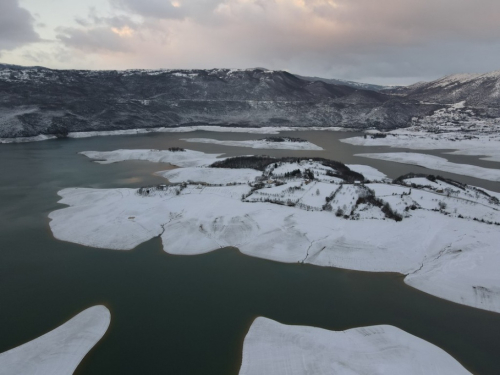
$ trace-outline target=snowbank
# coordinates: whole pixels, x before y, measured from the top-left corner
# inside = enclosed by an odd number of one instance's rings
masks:
[[[28,137],[7,138],[0,138],[0,144],[5,143],[21,143],[30,142],[43,141],[52,139],[56,139],[58,137],[51,135],[36,135],[38,136]]]
[[[183,168],[172,170],[157,172],[156,174],[168,179],[171,183],[177,183],[186,181],[199,182],[210,184],[245,183],[249,181],[254,181],[256,177],[260,176],[261,172],[251,169],[210,168],[190,167],[192,168]]]
[[[415,153],[407,153],[401,152],[399,153],[372,153],[356,154],[356,156],[408,164],[417,165],[426,168],[448,172],[477,178],[499,182],[500,180],[500,169],[491,169],[472,165],[452,163],[443,158],[437,156]]]
[[[86,309],[62,325],[47,333],[25,344],[0,354],[0,374],[5,375],[17,374],[30,375],[69,375],[73,373],[78,365],[94,345],[102,338],[110,323],[110,312],[106,307],[99,305]]]
[[[228,146],[242,147],[246,147],[258,149],[277,149],[300,150],[306,150],[319,151],[324,149],[312,143],[306,141],[304,142],[290,142],[292,141],[275,142],[263,140],[230,141],[228,140],[218,140],[207,138],[189,138],[185,139],[181,139],[187,142],[198,143],[207,143]]]
[[[498,134],[492,135],[483,135],[471,136],[466,133],[456,133],[434,134],[423,132],[412,132],[405,130],[397,130],[389,133],[385,138],[357,137],[342,139],[341,142],[359,146],[385,146],[397,148],[406,148],[416,150],[441,150],[445,149],[454,150],[449,152],[449,154],[454,154],[474,156],[482,156],[481,159],[491,161],[500,162],[500,139]]]
[[[105,152],[91,151],[86,151],[79,153],[101,164],[107,164],[129,160],[140,160],[161,163],[170,163],[170,164],[182,167],[191,167],[207,165],[211,164],[216,161],[218,156],[223,154],[208,154],[201,152],[190,150],[179,151],[157,150],[116,150],[114,151]]]
[[[242,364],[239,375],[261,375],[265,374],[280,375],[322,375],[339,374],[352,375],[356,374],[415,375],[462,375],[471,374],[446,352],[434,345],[393,326],[383,325],[356,328],[343,331],[330,331],[314,327],[285,325],[260,316],[254,322],[244,340]]]

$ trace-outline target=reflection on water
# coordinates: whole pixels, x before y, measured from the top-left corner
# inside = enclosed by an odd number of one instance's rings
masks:
[[[119,251],[94,249],[55,240],[49,231],[47,213],[59,208],[57,191],[66,187],[90,187],[97,188],[134,187],[165,182],[153,172],[166,169],[167,165],[135,161],[105,165],[93,163],[76,152],[88,150],[102,151],[123,148],[165,148],[177,146],[213,153],[226,152],[230,155],[266,154],[278,156],[289,155],[306,155],[326,157],[349,163],[372,165],[392,177],[423,168],[353,157],[354,153],[384,151],[388,149],[355,147],[338,142],[338,138],[353,135],[324,132],[285,133],[305,138],[323,147],[325,151],[256,150],[201,144],[188,144],[179,140],[187,134],[162,134],[138,136],[106,137],[0,146],[0,343],[0,353],[30,340],[57,326],[85,308],[97,304],[105,304],[112,313],[111,325],[103,340],[93,349],[77,370],[77,374],[107,374],[111,373],[238,374],[242,341],[253,319],[260,315],[285,323],[307,325],[337,330],[376,324],[391,324],[441,347],[472,371],[479,374],[496,374],[500,365],[500,315],[458,305],[425,294],[404,285],[402,275],[369,273],[295,264],[282,264],[241,255],[236,249],[224,249],[198,256],[174,256],[162,252],[159,238],[155,238],[131,251]],[[261,135],[195,132],[187,135],[220,139],[253,139]],[[498,183],[461,177],[462,181],[498,191]],[[472,163],[475,158],[459,157],[462,162]]]

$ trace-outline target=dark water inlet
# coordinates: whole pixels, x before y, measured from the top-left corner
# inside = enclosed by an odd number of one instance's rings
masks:
[[[243,339],[255,316],[265,316],[283,323],[307,325],[336,330],[376,324],[391,324],[441,347],[475,374],[498,374],[500,367],[500,315],[447,302],[406,286],[398,274],[360,272],[298,264],[283,264],[242,255],[235,249],[224,249],[198,256],[176,256],[163,253],[159,239],[153,239],[131,251],[118,251],[95,249],[55,240],[48,226],[48,213],[59,208],[57,191],[66,187],[132,187],[165,182],[152,173],[162,169],[162,165],[144,162],[127,162],[100,166],[75,153],[86,150],[112,150],[120,148],[165,148],[177,146],[213,153],[227,151],[231,154],[310,155],[327,157],[348,163],[373,165],[393,177],[417,169],[411,166],[352,157],[355,152],[379,152],[372,148],[358,148],[338,142],[339,134],[306,132],[288,134],[308,139],[329,149],[322,152],[294,152],[283,150],[260,150],[182,142],[179,138],[208,137],[220,139],[256,139],[263,135],[199,132],[195,133],[93,138],[0,146],[0,352],[25,343],[58,326],[82,310],[96,304],[104,304],[111,310],[112,318],[110,329],[77,369],[76,374],[143,373],[208,374],[238,374]],[[498,184],[477,180],[475,185],[498,191]],[[473,158],[464,157],[470,165]]]

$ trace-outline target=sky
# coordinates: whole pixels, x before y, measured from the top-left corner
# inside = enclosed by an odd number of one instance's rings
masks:
[[[0,62],[28,66],[38,65],[58,69],[167,69],[244,68],[263,67],[305,75],[391,85],[407,84],[435,79],[445,75],[459,73],[482,73],[500,69],[500,0],[119,0],[0,0]]]

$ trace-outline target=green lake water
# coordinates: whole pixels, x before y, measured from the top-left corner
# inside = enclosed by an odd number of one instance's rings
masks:
[[[459,305],[425,294],[405,285],[400,274],[361,272],[299,264],[284,264],[245,256],[232,247],[197,256],[173,256],[162,251],[160,239],[155,238],[130,251],[94,249],[54,239],[49,228],[48,212],[64,207],[58,203],[57,191],[67,187],[86,187],[99,188],[134,187],[165,182],[152,174],[167,166],[148,162],[126,162],[101,166],[76,153],[87,150],[101,151],[118,149],[183,147],[211,153],[226,152],[230,155],[264,154],[278,156],[321,156],[349,163],[372,165],[392,177],[413,171],[440,174],[499,192],[500,184],[401,164],[354,157],[354,153],[399,151],[382,147],[355,147],[337,141],[354,133],[312,132],[293,132],[281,134],[305,138],[325,148],[322,152],[252,149],[183,142],[180,138],[203,137],[238,140],[264,137],[250,134],[193,132],[48,141],[23,144],[0,145],[0,352],[25,343],[60,325],[84,309],[97,304],[104,304],[111,310],[111,327],[77,369],[76,374],[238,374],[243,340],[255,316],[263,316],[288,324],[306,325],[335,330],[378,324],[393,325],[443,348],[475,374],[500,374],[500,315]],[[450,161],[496,168],[497,164],[470,157],[446,156]]]

